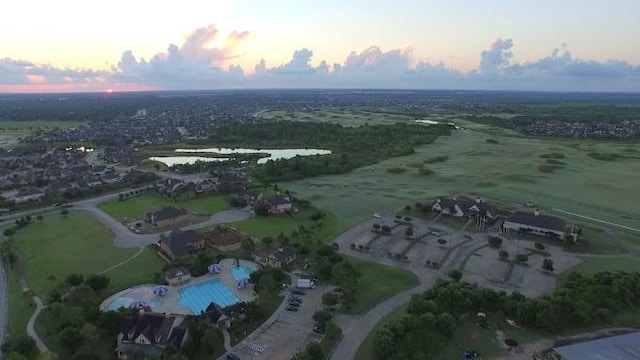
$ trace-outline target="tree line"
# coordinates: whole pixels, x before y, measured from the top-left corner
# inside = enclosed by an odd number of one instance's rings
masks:
[[[375,334],[374,349],[376,359],[430,359],[449,342],[456,326],[465,315],[478,311],[499,312],[524,327],[550,333],[569,328],[600,324],[610,320],[612,316],[627,311],[636,310],[639,306],[635,300],[640,296],[640,273],[612,272],[601,272],[589,277],[571,272],[566,282],[551,295],[534,298],[528,298],[517,292],[509,293],[487,289],[476,290],[472,285],[455,281],[440,280],[428,291],[413,296],[405,313],[387,324]]]
[[[208,139],[219,146],[234,147],[249,147],[258,149],[269,148],[318,148],[331,150],[332,154],[319,156],[309,156],[269,161],[264,166],[254,166],[252,170],[253,175],[264,182],[284,181],[326,174],[336,174],[348,172],[359,167],[376,163],[386,158],[408,155],[414,152],[414,147],[432,142],[437,136],[450,134],[450,127],[446,125],[425,126],[403,123],[391,125],[344,127],[338,124],[285,121],[246,124],[236,124],[220,128]]]

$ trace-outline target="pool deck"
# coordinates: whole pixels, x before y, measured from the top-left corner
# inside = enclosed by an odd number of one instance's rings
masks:
[[[241,289],[237,288],[235,280],[232,275],[230,268],[236,265],[236,260],[228,258],[220,261],[223,270],[218,274],[213,274],[209,273],[193,279],[187,284],[179,286],[166,286],[169,290],[167,294],[163,296],[153,294],[153,288],[158,285],[150,284],[143,284],[123,290],[109,297],[101,303],[100,308],[103,311],[109,311],[108,306],[116,299],[122,297],[132,298],[136,301],[144,301],[148,305],[156,301],[161,302],[161,305],[152,308],[152,312],[161,313],[188,315],[199,315],[193,313],[187,308],[179,307],[178,302],[181,298],[179,291],[184,288],[195,285],[215,279],[220,279],[242,302],[249,302],[255,299],[253,285],[249,285],[247,288]],[[261,267],[257,264],[246,260],[240,260],[240,266],[246,266],[255,271]]]

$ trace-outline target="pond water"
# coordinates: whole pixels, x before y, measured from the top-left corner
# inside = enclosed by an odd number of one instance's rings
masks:
[[[431,120],[414,120],[414,122],[421,124],[430,125],[434,125],[443,124],[445,123],[437,121]],[[455,129],[460,129],[460,127],[453,122],[448,122],[447,125],[451,125],[455,127]]]
[[[257,160],[257,164],[265,164],[268,160],[289,159],[298,156],[326,155],[331,154],[331,150],[317,149],[254,149],[238,148],[234,149],[230,148],[207,148],[203,149],[176,149],[175,152],[180,153],[212,153],[224,155],[243,154],[263,154],[268,155]],[[221,157],[217,158],[198,156],[160,156],[148,158],[151,160],[159,161],[169,166],[180,164],[191,164],[197,161],[227,161],[229,157]]]

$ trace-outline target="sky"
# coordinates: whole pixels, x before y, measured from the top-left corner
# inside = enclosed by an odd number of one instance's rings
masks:
[[[0,13],[0,92],[54,92],[274,88],[354,88],[582,91],[640,91],[640,24],[637,20],[640,4],[639,0],[320,0],[227,0],[135,1],[113,0],[101,3],[76,0],[32,0],[7,2]]]

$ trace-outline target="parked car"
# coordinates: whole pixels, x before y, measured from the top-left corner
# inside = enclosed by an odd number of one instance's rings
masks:
[[[230,353],[226,355],[226,359],[229,360],[240,360],[240,358],[236,355],[232,353]]]
[[[296,307],[296,308],[300,306],[300,303],[299,302],[291,301],[289,302],[289,306]]]
[[[289,306],[285,308],[288,311],[297,312],[298,310],[298,308],[294,306]]]
[[[326,330],[324,327],[320,326],[314,326],[313,331],[314,332],[318,333],[319,334],[325,334]]]
[[[294,289],[294,290],[291,291],[292,294],[297,295],[301,295],[303,296],[307,294],[303,291]]]
[[[383,216],[379,215],[381,214],[375,213],[373,215],[374,218],[380,218]]]

